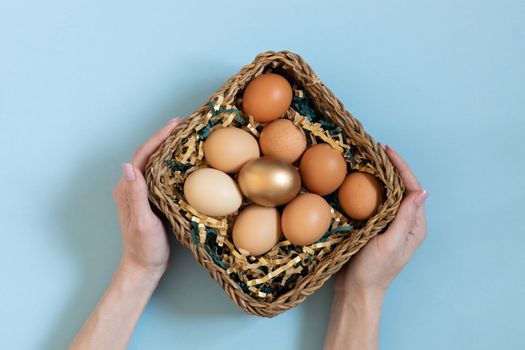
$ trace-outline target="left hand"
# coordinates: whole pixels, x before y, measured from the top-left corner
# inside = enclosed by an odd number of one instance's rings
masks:
[[[113,190],[113,197],[116,204],[123,242],[121,262],[121,268],[155,275],[160,278],[166,269],[169,256],[169,246],[166,231],[161,221],[152,211],[148,198],[148,189],[143,175],[147,161],[151,155],[170,134],[174,127],[180,123],[179,119],[174,119],[169,122],[145,143],[137,149],[130,163],[122,164],[123,175]]]
[[[422,188],[419,182],[407,163],[393,148],[385,146],[385,151],[391,161],[399,172],[406,189],[405,197],[402,201],[396,216],[385,232],[376,236],[371,240],[337,273],[335,281],[334,288],[337,292],[372,293],[382,297],[393,280],[410,259],[427,235],[427,229],[424,203],[428,197],[428,192]]]
[[[385,151],[392,163],[397,169],[406,188],[405,197],[402,201],[396,216],[385,232],[374,237],[336,274],[331,318],[325,343],[325,349],[379,349],[379,329],[382,305],[387,288],[413,255],[426,236],[427,232],[424,203],[428,196],[428,192],[422,189],[416,177],[406,162],[390,147],[384,146]]]

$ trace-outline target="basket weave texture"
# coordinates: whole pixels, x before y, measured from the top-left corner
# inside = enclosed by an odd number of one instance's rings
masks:
[[[277,52],[269,51],[258,55],[251,64],[244,67],[222,87],[210,97],[210,102],[220,97],[225,105],[234,105],[236,99],[250,81],[262,73],[276,69],[286,72],[287,77],[309,95],[316,109],[339,127],[344,137],[352,141],[359,153],[369,161],[369,166],[374,170],[374,174],[382,183],[386,197],[376,214],[331,249],[330,253],[323,256],[314,265],[307,275],[299,277],[292,289],[271,300],[266,300],[252,296],[244,290],[227,274],[225,269],[216,263],[202,244],[191,238],[191,221],[181,212],[171,180],[175,175],[173,169],[166,165],[166,160],[172,159],[175,153],[189,136],[195,133],[195,128],[202,123],[205,117],[210,111],[210,103],[206,103],[173,130],[171,134],[150,158],[146,168],[146,180],[148,185],[150,201],[164,214],[171,225],[176,239],[192,251],[196,259],[220,285],[231,299],[247,313],[267,317],[273,317],[299,304],[308,296],[317,290],[371,239],[383,230],[394,218],[403,196],[404,187],[396,170],[381,147],[365,132],[360,122],[346,110],[343,105],[323,83],[299,55],[286,51]]]

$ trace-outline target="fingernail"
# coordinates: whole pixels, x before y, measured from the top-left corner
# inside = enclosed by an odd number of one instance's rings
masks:
[[[384,149],[386,151],[388,147],[388,146],[382,143],[379,143],[380,147]]]
[[[417,197],[416,196],[415,202],[417,206],[422,206],[428,198],[429,194],[426,190],[422,190]]]
[[[130,163],[123,163],[122,165],[122,169],[123,175],[126,181],[130,182],[135,180],[135,173],[133,167]]]
[[[177,123],[181,120],[178,118],[174,118],[170,120],[165,124],[170,124],[174,123],[178,122]]]

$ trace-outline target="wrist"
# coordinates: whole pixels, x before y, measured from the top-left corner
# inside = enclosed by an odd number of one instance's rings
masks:
[[[370,307],[381,307],[385,296],[386,290],[379,288],[346,288],[344,289],[334,289],[334,300],[338,300],[347,303],[349,302],[356,303],[359,305]]]
[[[358,289],[347,290],[335,290],[333,299],[329,331],[325,344],[325,349],[347,349],[351,350],[358,349],[378,349],[379,327],[384,296],[385,295],[378,290]]]
[[[132,260],[123,258],[120,262],[116,272],[116,275],[122,276],[128,279],[133,283],[144,285],[152,285],[156,286],[163,274],[166,268],[165,267],[153,268],[148,268],[136,263]]]

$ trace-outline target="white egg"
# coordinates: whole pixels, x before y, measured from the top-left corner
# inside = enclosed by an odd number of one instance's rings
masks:
[[[211,216],[224,216],[235,212],[240,206],[242,202],[242,196],[240,191],[233,179],[224,172],[210,168],[202,168],[191,173],[187,178],[184,184],[184,195],[188,203],[195,209],[203,214]]]

